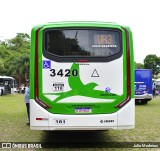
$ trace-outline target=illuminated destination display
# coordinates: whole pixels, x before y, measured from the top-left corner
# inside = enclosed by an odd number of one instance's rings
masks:
[[[115,35],[111,34],[94,34],[94,45],[91,46],[94,47],[117,47],[116,44]]]
[[[100,44],[104,45],[105,44],[109,44],[110,45],[115,44],[115,35],[107,34],[95,34],[94,37],[94,44]]]

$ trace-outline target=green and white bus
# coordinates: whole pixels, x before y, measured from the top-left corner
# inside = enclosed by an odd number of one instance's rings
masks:
[[[121,26],[114,23],[92,22],[59,22],[55,23],[48,23],[43,25],[35,26],[32,30],[31,36],[30,85],[30,127],[34,130],[95,130],[118,129],[127,129],[134,128],[135,122],[135,110],[134,87],[134,66],[133,51],[132,34],[130,28],[125,26]]]

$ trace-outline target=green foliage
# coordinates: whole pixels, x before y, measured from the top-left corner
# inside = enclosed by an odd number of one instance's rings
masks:
[[[159,79],[160,77],[160,75],[154,77],[155,79]]]
[[[141,63],[136,63],[135,61],[134,66],[135,64],[135,69],[143,69],[144,67],[145,66]]]
[[[20,52],[21,51],[22,52],[24,50],[30,49],[30,42],[29,44],[30,40],[29,35],[27,34],[21,33],[17,33],[17,36],[15,38],[8,40],[7,45],[7,46],[10,50],[14,50]]]
[[[21,33],[17,33],[16,37],[13,38],[5,41],[0,44],[0,75],[7,75],[12,76],[18,80],[19,82],[19,84],[24,81],[27,77],[28,79],[29,71],[29,63],[30,45],[30,38],[28,34]],[[22,81],[20,80],[23,79]]]
[[[159,59],[156,55],[150,54],[151,55],[147,55],[144,60],[144,68],[147,69],[151,69],[152,71],[153,76],[156,75],[158,75],[159,71],[159,67],[158,67],[160,64],[160,57]]]

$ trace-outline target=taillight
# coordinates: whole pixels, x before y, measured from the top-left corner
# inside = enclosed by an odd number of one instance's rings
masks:
[[[126,33],[126,46],[127,50],[126,48],[127,60],[127,95],[126,99],[116,106],[116,108],[121,108],[122,107],[130,101],[131,97],[131,75],[130,70],[131,72],[130,65],[130,53],[129,38],[129,34],[127,30],[125,29],[124,29]]]
[[[44,120],[48,120],[48,118],[36,118],[36,120],[41,120],[39,121]]]
[[[35,79],[34,77],[35,85],[34,83],[35,89],[35,101],[41,106],[46,109],[50,108],[50,106],[49,106],[45,103],[40,100],[39,97],[39,91],[38,76],[38,33],[41,28],[40,28],[36,30],[36,37],[35,52]]]

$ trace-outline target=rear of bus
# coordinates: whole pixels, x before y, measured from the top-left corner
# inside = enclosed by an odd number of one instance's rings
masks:
[[[30,120],[31,129],[38,130],[94,130],[117,129],[125,129],[134,128],[135,119],[134,118],[135,114],[134,89],[134,80],[132,34],[129,28],[110,23],[80,22],[62,22],[58,23],[53,23],[37,26],[32,29],[31,41],[30,82],[30,114],[31,122]]]
[[[148,69],[136,69],[134,70],[135,78],[135,100],[136,102],[140,102],[142,104],[147,104],[148,102],[148,101],[152,100],[153,96],[152,83],[152,70]]]

